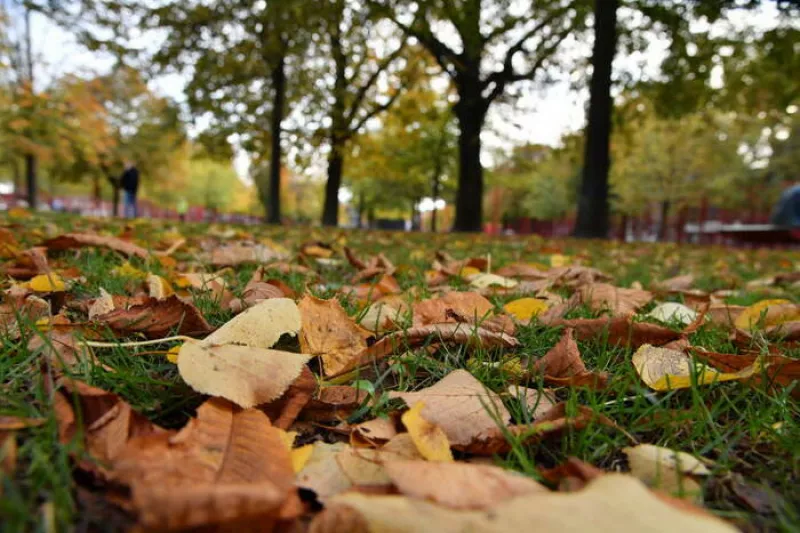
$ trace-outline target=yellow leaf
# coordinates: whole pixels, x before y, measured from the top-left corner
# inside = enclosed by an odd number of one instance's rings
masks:
[[[24,219],[32,217],[30,211],[24,208],[18,207],[14,207],[9,209],[7,213],[10,218],[20,219]]]
[[[554,254],[550,256],[550,263],[551,267],[556,268],[566,266],[571,263],[571,257],[560,254]]]
[[[114,275],[119,277],[130,278],[138,280],[144,280],[147,278],[148,274],[145,272],[132,266],[129,262],[126,262],[121,265],[112,269],[111,273]]]
[[[160,276],[152,274],[148,274],[146,280],[149,296],[157,299],[162,300],[174,294],[174,290],[167,280]]]
[[[311,456],[314,450],[314,446],[310,444],[291,450],[290,455],[293,468],[295,473],[299,473],[304,468]]]
[[[506,312],[518,320],[523,321],[528,321],[532,318],[537,316],[548,309],[548,305],[546,301],[534,298],[521,298],[508,303],[503,307]]]
[[[66,290],[65,283],[59,275],[55,273],[51,273],[49,274],[44,274],[36,276],[28,282],[28,288],[36,292],[62,292]]]
[[[179,353],[183,345],[176,345],[168,350],[166,355],[168,360],[173,364],[177,364],[178,360]]]
[[[632,358],[632,362],[638,374],[649,387],[657,391],[665,391],[684,388],[691,388],[693,384],[704,385],[725,381],[742,380],[751,377],[761,369],[758,361],[752,365],[736,373],[724,373],[706,365],[694,362],[689,356],[679,351],[655,347],[645,344],[638,349]]]
[[[631,474],[649,486],[657,488],[674,496],[702,502],[702,489],[699,483],[689,476],[705,476],[710,475],[710,471],[701,460],[687,453],[649,444],[641,444],[633,447],[625,447],[622,451],[627,456]]]
[[[452,462],[453,458],[447,436],[441,428],[423,418],[421,412],[424,407],[424,402],[419,401],[414,404],[414,406],[402,415],[401,419],[419,452],[425,459],[433,461],[439,461]]]
[[[419,260],[424,259],[425,256],[425,252],[421,250],[413,250],[410,255],[410,259],[413,260]]]
[[[467,279],[471,276],[480,274],[482,272],[478,268],[470,266],[464,266],[459,273],[460,277]]]
[[[470,285],[476,288],[483,289],[493,286],[497,286],[505,288],[514,288],[520,283],[513,279],[494,274],[480,273],[469,277]]]
[[[740,329],[752,329],[760,325],[764,327],[773,326],[800,319],[800,308],[788,300],[782,299],[770,299],[761,301],[743,310],[735,320],[734,325]]]

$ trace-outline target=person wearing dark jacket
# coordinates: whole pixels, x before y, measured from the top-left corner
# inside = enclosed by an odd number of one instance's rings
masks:
[[[137,195],[139,183],[139,173],[134,163],[130,162],[126,162],[124,171],[120,180],[124,195],[124,214],[126,218],[137,218]]]

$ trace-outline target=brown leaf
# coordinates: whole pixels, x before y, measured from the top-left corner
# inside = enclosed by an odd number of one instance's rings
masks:
[[[352,426],[350,436],[350,441],[352,446],[370,446],[374,447],[380,444],[384,444],[398,435],[396,421],[391,418],[376,418]]]
[[[491,302],[476,292],[463,292],[451,291],[440,297],[422,301],[413,305],[413,326],[420,326],[456,322],[476,324],[489,331],[502,332],[513,336],[515,328],[512,318],[506,315],[497,315],[493,313],[494,307]]]
[[[606,387],[608,379],[608,373],[594,373],[589,371],[582,360],[580,352],[573,335],[573,329],[568,327],[564,331],[560,340],[546,355],[534,362],[534,371],[543,374],[547,382],[563,385],[567,384],[576,385],[588,385],[594,388],[601,389]],[[527,363],[522,366],[527,367]]]
[[[302,328],[299,336],[302,353],[321,357],[324,374],[330,376],[356,366],[360,356],[367,348],[366,340],[371,337],[370,332],[361,327],[350,318],[337,300],[323,300],[307,294],[298,304],[302,317]]]
[[[293,382],[282,396],[275,401],[260,407],[268,415],[274,426],[280,429],[288,430],[300,414],[303,409],[307,406],[317,390],[317,380],[315,376],[308,367],[304,367],[301,372],[300,376]]]
[[[73,331],[63,331],[56,328],[46,333],[40,333],[31,337],[28,343],[28,350],[34,352],[41,351],[46,361],[57,369],[70,368],[81,363],[99,364],[89,348],[75,338]]]
[[[160,300],[150,297],[145,303],[125,309],[117,309],[107,314],[96,317],[97,321],[106,325],[117,333],[123,335],[140,333],[151,339],[165,338],[176,328],[179,335],[201,335],[210,333],[213,329],[194,305],[184,302],[174,295],[166,299]]]
[[[553,468],[549,469],[540,470],[543,478],[551,483],[557,485],[560,491],[571,492],[582,490],[587,484],[601,476],[605,475],[604,471],[575,457],[568,457],[565,462]]]
[[[211,253],[210,262],[214,267],[236,266],[244,264],[261,263],[265,263],[284,258],[284,255],[263,244],[257,244],[249,245],[237,242],[233,244],[214,248]]]
[[[593,283],[580,286],[575,294],[578,302],[585,304],[594,311],[609,311],[612,316],[627,316],[635,314],[637,310],[651,301],[654,296],[648,291],[622,288],[603,283]]]
[[[410,408],[419,401],[424,402],[423,417],[430,422],[441,427],[453,448],[471,453],[474,443],[479,442],[484,436],[497,430],[497,420],[503,423],[511,417],[499,397],[485,387],[466,370],[455,370],[434,385],[416,392],[391,392],[390,397],[403,399]]]
[[[46,421],[46,419],[40,418],[33,418],[4,415],[0,415],[0,431],[16,430],[42,426]]]
[[[0,304],[0,333],[7,336],[11,339],[19,339],[20,331],[19,319],[22,319],[24,324],[28,326],[35,324],[37,320],[51,316],[51,306],[49,302],[36,296],[31,295],[23,297],[6,297],[6,303]]]
[[[608,345],[623,345],[637,348],[644,344],[651,344],[655,346],[659,346],[680,338],[683,334],[664,327],[653,324],[641,322],[632,322],[630,317],[604,317],[595,319],[556,320],[552,325],[562,325],[574,329],[576,340],[585,341],[607,336]]]
[[[106,236],[84,233],[68,233],[46,241],[42,244],[49,250],[63,250],[80,248],[85,247],[98,247],[107,248],[124,254],[128,256],[135,256],[144,259],[148,259],[150,255],[148,251],[132,243],[116,237]]]
[[[368,395],[365,390],[349,386],[329,386],[320,388],[317,394],[309,403],[303,414],[303,419],[321,422],[331,422],[345,419],[353,413],[364,401]]]
[[[540,269],[533,265],[525,263],[513,263],[499,268],[495,273],[504,277],[508,277],[519,278],[525,280],[542,280],[548,278],[548,272]]]
[[[714,324],[729,328],[733,328],[735,322],[738,317],[746,308],[745,306],[739,306],[723,304],[712,304],[708,309],[706,315],[710,321]]]
[[[259,519],[260,528],[268,530],[271,523],[278,519],[289,519],[298,515],[301,509],[294,487],[294,473],[287,448],[265,414],[255,409],[243,410],[224,400],[215,398],[208,401],[198,409],[197,418],[191,421],[176,435],[158,435],[132,440],[114,463],[114,480],[130,487],[132,492],[132,504],[145,528],[178,529],[218,524],[223,525],[242,520]]]
[[[373,496],[356,493],[345,493],[333,498],[311,524],[310,533],[379,532],[419,531],[487,533],[522,531],[532,533],[606,531],[625,533],[671,533],[677,531],[685,533],[733,533],[738,530],[719,518],[671,505],[664,501],[634,478],[621,474],[608,474],[592,481],[582,490],[570,493],[538,492],[519,496],[485,511],[451,509],[420,499],[401,496]]]
[[[714,367],[725,372],[739,372],[751,367],[759,360],[763,370],[753,375],[750,379],[753,384],[757,385],[766,384],[771,390],[778,386],[785,388],[790,386],[796,381],[800,380],[800,360],[778,355],[741,355],[717,353],[698,348],[692,348],[688,350],[698,359],[709,364]],[[800,387],[796,387],[792,392],[794,397],[800,397]]]
[[[541,390],[523,387],[515,385],[508,386],[507,392],[511,397],[516,399],[525,405],[533,421],[535,421],[549,411],[555,404],[553,391],[549,389],[543,389]]]
[[[16,254],[12,263],[3,266],[4,272],[15,279],[29,279],[37,275],[49,273],[51,270],[48,264],[46,253],[47,249],[43,247],[33,247]]]
[[[383,467],[401,494],[414,498],[427,500],[454,509],[489,509],[505,501],[525,494],[550,492],[545,487],[528,477],[493,466],[463,463],[456,463],[399,460],[387,462]]]
[[[686,275],[681,275],[664,280],[656,284],[656,289],[664,291],[687,291],[691,289],[695,281],[695,277],[690,274]]]
[[[578,287],[583,285],[606,281],[610,281],[612,277],[597,269],[589,267],[572,265],[574,266],[569,266],[553,268],[548,271],[548,278],[552,281],[554,285],[570,287]]]
[[[80,464],[83,469],[94,472],[104,473],[103,465],[110,465],[122,452],[132,438],[165,433],[165,431],[134,411],[129,404],[114,394],[79,381],[64,378],[60,381],[61,387],[54,397],[54,409],[59,432],[59,439],[62,444],[68,444],[77,436],[81,436],[85,447],[92,457],[100,462],[99,466],[85,461]],[[80,410],[77,414],[74,408],[76,404]]]

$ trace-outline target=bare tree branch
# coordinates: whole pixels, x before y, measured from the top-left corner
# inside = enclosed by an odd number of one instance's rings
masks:
[[[386,71],[395,60],[402,55],[406,47],[406,43],[404,41],[396,50],[384,58],[378,65],[376,69],[372,74],[358,90],[347,114],[346,121],[349,126],[355,118],[362,104],[364,99],[369,91],[375,84],[382,73]]]

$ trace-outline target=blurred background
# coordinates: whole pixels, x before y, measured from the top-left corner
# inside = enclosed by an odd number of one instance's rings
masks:
[[[127,161],[140,170],[139,211],[142,216],[253,223],[315,224],[431,231],[452,230],[709,242],[727,228],[768,229],[781,193],[800,181],[800,6],[796,1],[562,0],[140,0],[0,0],[0,205],[7,209],[17,206],[98,216],[121,215],[120,177]]]

